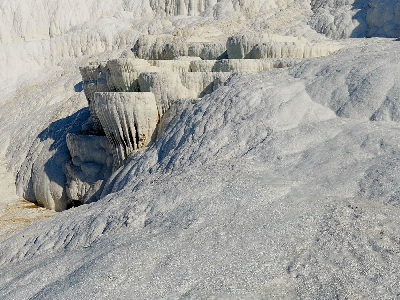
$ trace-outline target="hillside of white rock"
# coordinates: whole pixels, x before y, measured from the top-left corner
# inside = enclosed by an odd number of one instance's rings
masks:
[[[400,159],[400,66],[399,62],[400,6],[396,0],[349,1],[305,0],[192,0],[56,1],[0,0],[0,255],[0,299],[396,299],[400,297]]]

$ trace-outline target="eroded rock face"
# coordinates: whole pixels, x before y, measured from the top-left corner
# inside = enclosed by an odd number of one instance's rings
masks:
[[[116,92],[112,93],[95,93],[94,102],[94,109],[100,121],[108,140],[112,146],[113,150],[113,169],[116,170],[125,160],[129,156],[136,150],[145,147],[150,143],[154,141],[156,137],[156,129],[159,119],[155,96],[151,93],[131,93]]]

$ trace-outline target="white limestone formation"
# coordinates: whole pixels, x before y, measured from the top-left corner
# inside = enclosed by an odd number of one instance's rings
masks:
[[[175,37],[171,35],[146,35],[140,37],[135,44],[132,50],[138,58],[150,60],[171,60],[177,57],[186,56],[190,56],[199,57],[203,59],[216,59],[224,57],[226,50],[225,40],[217,42],[209,39],[199,39],[191,40],[185,37]]]
[[[214,5],[219,1],[215,0],[174,0],[170,1],[158,0],[149,1],[152,8],[156,13],[161,14],[165,14],[170,16],[176,15],[197,16],[208,8]]]
[[[188,56],[199,57],[202,59],[206,60],[219,59],[227,58],[226,45],[227,44],[220,42],[222,43],[193,43],[189,45],[187,53]]]
[[[190,72],[191,70],[191,63],[194,59],[195,60],[201,61],[201,58],[191,57],[184,57],[188,59],[184,59],[163,60],[149,60],[149,64],[153,66],[155,66],[164,71],[179,72]]]
[[[83,80],[83,88],[87,98],[93,121],[94,132],[101,134],[105,128],[102,126],[98,116],[100,110],[94,108],[94,96],[96,92],[152,92],[156,100],[158,112],[160,118],[169,108],[171,103],[177,99],[184,98],[195,98],[200,97],[213,91],[224,82],[226,81],[230,74],[207,72],[202,72],[190,73],[192,61],[201,61],[200,58],[181,57],[174,60],[155,60],[147,62],[146,60],[133,58],[122,58],[80,68]],[[175,72],[184,70],[184,72]]]
[[[101,63],[96,68],[96,64],[81,68],[84,90],[87,96],[93,119],[98,120],[98,111],[93,108],[93,102],[94,92],[150,92],[154,94],[157,103],[158,113],[161,118],[175,100],[185,98],[196,98],[212,92],[228,79],[231,72],[258,72],[275,68],[291,66],[297,63],[297,59],[286,59],[234,60],[227,59],[221,60],[202,60],[198,57],[180,56],[172,60],[148,60],[133,58],[121,58]]]
[[[142,72],[157,72],[159,68],[150,66],[150,65],[147,61],[142,59],[128,58],[121,58],[117,59],[108,61],[106,66],[108,70],[107,83],[108,91],[115,92],[139,92],[139,86],[137,81],[138,75]]]
[[[92,64],[79,68],[82,78],[82,87],[89,104],[92,101],[94,92],[98,91],[97,90],[97,80],[100,74],[100,71],[99,64]]]
[[[113,150],[113,169],[116,170],[134,151],[144,147],[155,140],[156,136],[156,129],[159,119],[155,98],[152,93],[144,93],[140,92],[134,93],[112,92],[114,93],[95,93],[94,102],[94,109],[100,121],[108,140],[112,146]]]
[[[288,17],[281,11],[290,6],[288,14],[292,16],[293,9],[299,9],[299,15],[310,9],[303,0],[274,1],[185,1],[137,0],[117,1],[110,8],[110,3],[99,0],[88,1],[97,7],[89,8],[99,19],[94,23],[89,15],[82,16],[82,23],[77,19],[71,20],[71,15],[61,21],[54,17],[53,12],[59,12],[59,8],[52,7],[54,0],[45,0],[50,5],[32,17],[32,21],[43,14],[44,22],[37,22],[38,27],[34,28],[20,23],[18,14],[14,15],[15,25],[9,17],[1,19],[0,38],[9,39],[6,44],[0,44],[0,60],[5,67],[0,72],[0,79],[12,77],[22,73],[57,64],[56,80],[60,80],[66,71],[94,60],[98,62],[81,68],[82,86],[89,104],[92,122],[85,122],[84,131],[91,134],[104,134],[102,126],[93,105],[95,92],[142,92],[153,91],[160,119],[177,99],[201,97],[213,91],[228,79],[231,72],[259,72],[273,68],[290,66],[297,63],[297,59],[284,57],[308,57],[324,55],[328,50],[309,40],[322,40],[318,34],[310,35],[304,20],[300,25],[287,25]],[[62,210],[69,205],[64,186],[65,173],[56,175],[46,170],[55,164],[43,159],[43,166],[37,162],[31,173],[30,158],[23,165],[27,169],[19,173],[21,194],[32,201],[53,209]],[[192,17],[138,19],[143,16],[185,16],[198,14],[202,16]],[[227,44],[231,46],[231,58],[244,57],[246,61],[240,59],[228,60]],[[240,33],[246,38],[235,45],[231,42]],[[33,34],[45,40],[30,40],[34,31],[40,31],[44,36]],[[47,14],[52,17],[48,31],[44,25]],[[67,176],[73,177],[80,172],[67,168]],[[73,200],[84,193],[68,192]],[[14,8],[23,4],[25,0],[16,0]],[[251,60],[257,57],[277,57],[273,59]],[[133,44],[136,56],[127,51]],[[67,6],[74,10],[72,3],[76,0],[68,0]],[[114,14],[116,7],[124,7],[123,11]],[[68,160],[67,144],[65,150],[63,159]],[[94,57],[88,56],[105,51],[110,51]],[[227,36],[236,35],[226,43]],[[264,12],[268,12],[265,19],[260,17]],[[281,31],[279,22],[286,24]],[[75,189],[86,191],[87,186]],[[235,57],[235,51],[244,54]],[[244,29],[254,33],[244,33]],[[302,37],[285,36],[291,34]],[[92,4],[84,3],[85,7]],[[0,6],[0,16],[3,12]],[[70,57],[81,58],[74,60]]]
[[[141,92],[150,92],[154,94],[157,104],[158,112],[161,118],[170,107],[170,106],[175,100],[183,98],[196,98],[201,97],[216,90],[221,85],[230,77],[231,73],[197,72],[184,72],[180,73],[176,72],[158,72],[154,73],[144,73],[140,74],[138,79]]]
[[[297,42],[271,42],[269,43],[265,43],[259,44],[255,46],[249,56],[254,59],[265,58],[306,58],[321,57],[333,54],[344,46],[332,43],[319,43]]]
[[[33,2],[26,0],[16,0],[12,1],[4,1],[0,7],[0,43],[20,42],[25,40],[44,39],[60,36],[67,33],[81,24],[95,21],[101,18],[110,18],[117,15],[121,11],[131,18],[151,18],[155,16],[197,16],[203,13],[223,15],[225,10],[229,13],[233,11],[242,11],[248,14],[252,14],[277,8],[282,9],[304,3],[306,1],[292,0],[230,0],[226,1],[210,0],[117,0],[112,2],[104,0],[88,0],[83,2],[76,0],[66,0],[61,4],[56,0],[45,0],[38,2]]]
[[[96,132],[102,132],[102,130],[100,122],[93,107],[94,93],[99,92],[106,92],[110,90],[107,84],[107,77],[109,77],[108,73],[107,62],[101,62],[99,63],[93,63],[83,67],[79,68],[80,72],[82,76],[82,87],[86,97],[93,122],[93,130]]]
[[[83,80],[83,88],[88,101],[94,125],[94,131],[98,133],[105,132],[113,153],[113,170],[119,168],[134,151],[145,146],[163,133],[167,125],[176,114],[198,99],[214,91],[226,81],[233,72],[257,72],[296,65],[304,57],[323,56],[325,52],[305,47],[306,43],[294,37],[285,37],[273,35],[250,34],[231,37],[226,44],[219,48],[211,45],[170,35],[152,36],[145,36],[139,39],[133,49],[135,55],[128,53],[117,59],[92,64],[80,69]],[[67,193],[70,200],[84,203],[93,201],[101,189],[102,182],[107,177],[102,170],[106,163],[99,164],[77,162],[75,158],[66,165]],[[229,54],[234,57],[240,55],[247,59],[214,59],[226,49],[226,45],[231,46]],[[274,40],[273,47],[266,43],[258,44],[257,41]],[[70,136],[69,147],[75,148],[71,143],[78,138]],[[163,120],[158,127],[156,132],[158,120]],[[284,46],[278,51],[278,45]],[[149,61],[142,58],[154,58]],[[249,59],[253,56],[260,59]],[[73,151],[70,156],[75,157]]]
[[[192,61],[190,64],[190,71],[193,72],[259,72],[273,69],[274,68],[280,68],[293,66],[301,61],[300,59],[284,58],[266,58],[262,59],[234,59],[212,60],[206,60]]]
[[[71,156],[71,160],[65,164],[66,188],[67,197],[75,204],[92,202],[98,200],[104,180],[111,176],[113,159],[111,146],[105,136],[81,135],[71,133],[66,136],[66,142]]]
[[[343,47],[340,43],[332,42],[320,42],[316,43],[305,40],[300,40],[294,37],[271,35],[249,33],[228,38],[227,43],[227,53],[229,59],[243,59],[278,58],[306,58],[326,56],[334,53]]]

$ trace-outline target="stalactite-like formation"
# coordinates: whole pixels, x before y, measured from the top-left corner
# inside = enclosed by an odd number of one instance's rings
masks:
[[[189,41],[185,38],[179,37],[174,37],[170,35],[147,35],[139,38],[132,49],[136,56],[139,58],[150,60],[171,60],[177,57],[186,56],[197,57],[206,60],[225,58],[226,49],[226,45],[225,41],[212,42],[206,39],[202,41]]]
[[[170,1],[150,0],[149,3],[152,10],[159,14],[170,16],[186,15],[187,16],[197,16],[208,8],[216,4],[219,0],[176,0]]]
[[[150,93],[118,93],[115,92],[111,93],[95,93],[94,100],[94,109],[101,123],[107,138],[113,147],[114,151],[113,156],[114,161],[113,166],[114,170],[121,166],[125,160],[133,151],[146,146],[155,140],[156,136],[156,128],[159,120],[157,108],[154,94]]]
[[[229,37],[227,41],[227,53],[229,59],[250,59],[273,58],[308,58],[326,56],[332,54],[342,48],[342,45],[338,42],[318,42],[318,43],[305,40],[300,40],[296,38],[292,37],[273,35],[253,34],[255,33]]]

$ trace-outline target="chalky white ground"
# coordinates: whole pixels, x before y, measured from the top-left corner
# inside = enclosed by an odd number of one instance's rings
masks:
[[[398,42],[388,39],[348,41],[346,48],[331,56],[307,60],[293,67],[254,74],[234,76],[227,84],[198,102],[187,105],[186,109],[170,121],[161,138],[150,147],[135,154],[130,162],[113,175],[98,202],[74,208],[33,224],[28,228],[14,235],[7,233],[0,245],[0,299],[180,299],[187,298],[250,299],[267,298],[288,299],[396,299],[400,294],[400,207],[400,123]],[[94,28],[114,42],[124,26],[139,15],[119,14],[103,9],[104,16],[115,15],[105,23],[101,10],[85,15],[80,26],[65,15],[65,24],[51,31],[26,34],[27,26],[7,37],[2,33],[1,57],[10,57],[9,46],[21,42],[14,56],[1,71],[0,98],[0,142],[1,168],[8,167],[14,174],[35,174],[35,170],[54,171],[45,159],[53,155],[58,159],[63,155],[57,142],[66,129],[78,127],[87,116],[86,101],[79,89],[79,65],[93,58],[57,48],[63,55],[51,62],[36,60],[41,51],[29,56],[23,49],[34,48],[57,35],[75,44],[78,40],[67,35],[86,36]],[[202,17],[142,20],[141,31],[173,31],[172,27],[195,28]],[[18,202],[9,172],[1,171],[1,213]],[[99,47],[86,53],[100,58],[117,57],[124,49],[126,39],[118,47]],[[326,2],[324,14],[345,15],[343,6],[334,13],[333,4]],[[303,23],[292,27],[291,34],[311,30]],[[25,55],[38,63],[24,70]],[[32,209],[24,209],[18,218],[33,217]],[[232,24],[224,19],[213,24],[220,29]],[[17,40],[21,34],[37,41],[23,42]],[[3,1],[0,9],[22,1]],[[270,26],[281,24],[279,16],[271,19]],[[39,23],[43,20],[32,14],[29,19]],[[108,32],[106,24],[117,24]],[[371,28],[378,31],[375,19]],[[19,181],[30,184],[28,178]],[[55,183],[43,181],[44,186]]]

